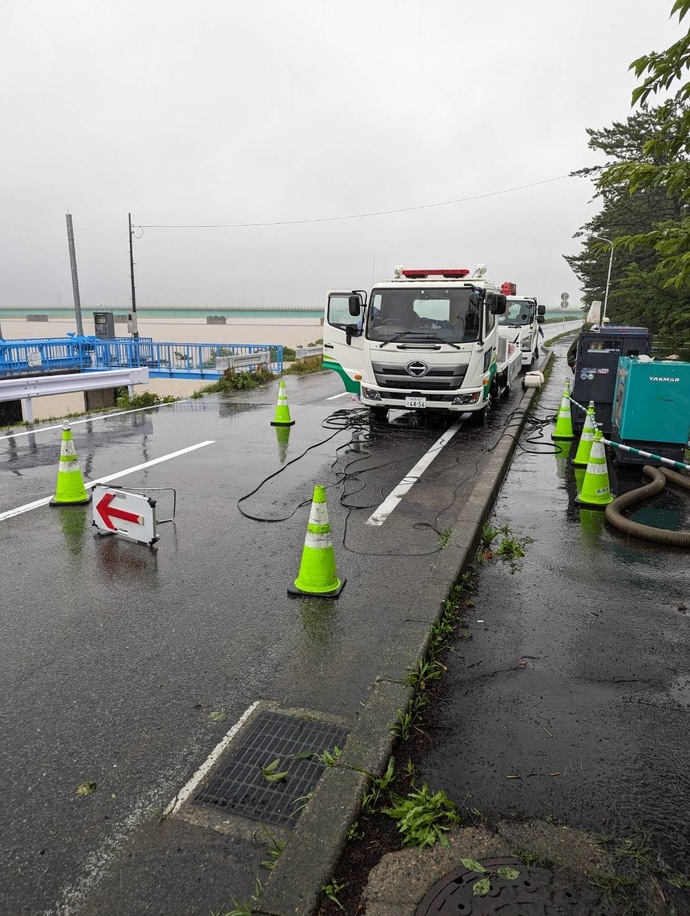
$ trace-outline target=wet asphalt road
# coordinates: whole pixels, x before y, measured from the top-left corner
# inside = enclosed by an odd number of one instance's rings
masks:
[[[687,813],[690,808],[690,582],[687,552],[632,539],[602,524],[601,514],[582,512],[573,504],[575,489],[572,467],[545,448],[521,440],[526,451],[517,450],[495,508],[494,525],[508,524],[514,537],[530,538],[524,558],[511,565],[494,558],[478,564],[478,593],[469,623],[474,639],[459,644],[452,655],[437,712],[435,745],[418,769],[420,779],[496,819],[516,813],[531,818],[556,817],[560,823],[621,839],[641,836],[677,872],[688,874],[690,842]],[[665,494],[648,503],[632,517],[660,527],[690,528],[688,495]],[[551,411],[558,402],[567,370],[563,345],[541,400]],[[610,477],[614,494],[649,481],[638,470],[614,471]]]
[[[177,492],[176,523],[160,525],[156,549],[97,534],[91,526],[91,507],[40,507],[0,521],[0,541],[3,561],[0,664],[0,765],[3,771],[0,846],[0,913],[73,913],[85,906],[126,842],[168,804],[243,712],[259,698],[351,720],[375,676],[390,640],[417,601],[423,601],[430,557],[439,549],[439,535],[452,526],[478,470],[517,401],[518,392],[498,408],[488,428],[462,427],[380,528],[366,525],[366,519],[443,433],[443,427],[412,427],[404,415],[362,441],[362,426],[338,432],[321,424],[332,412],[358,410],[349,397],[327,400],[343,391],[337,376],[326,373],[286,381],[293,426],[286,446],[272,427],[278,384],[227,399],[217,395],[155,409],[72,423],[75,446],[85,480],[114,474],[205,442],[212,443],[112,481],[131,488],[174,488]],[[0,438],[0,515],[54,493],[60,449],[60,427]],[[286,588],[297,575],[313,486],[326,485],[338,572],[349,580],[338,602],[287,599]],[[265,850],[239,837],[224,849],[218,872],[234,897],[246,899]],[[193,902],[179,900],[180,912],[206,912],[223,904],[212,885],[194,887]],[[263,523],[242,516],[237,501],[282,467],[286,469],[241,505],[247,513],[281,523]],[[171,494],[160,493],[158,518],[171,512]],[[96,782],[93,795],[77,796],[78,785]],[[291,465],[309,446],[334,436]],[[155,880],[142,894],[158,894]]]

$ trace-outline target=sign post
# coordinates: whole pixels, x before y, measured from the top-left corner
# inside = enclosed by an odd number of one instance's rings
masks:
[[[567,292],[563,292],[561,296],[560,308],[565,312],[569,306],[569,295]],[[565,313],[563,316],[562,331],[564,333],[565,325]]]

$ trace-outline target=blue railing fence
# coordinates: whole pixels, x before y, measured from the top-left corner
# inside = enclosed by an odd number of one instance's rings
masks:
[[[261,344],[193,343],[159,342],[149,338],[118,338],[107,340],[94,337],[71,336],[66,338],[42,338],[19,340],[0,340],[0,377],[61,371],[96,371],[111,368],[147,367],[151,378],[218,379],[225,370],[216,366],[220,357],[242,357],[242,371],[250,371],[260,365],[266,366],[263,357],[267,350],[271,353],[268,367],[275,374],[283,371],[283,345]],[[253,354],[262,354],[255,367],[248,358]]]

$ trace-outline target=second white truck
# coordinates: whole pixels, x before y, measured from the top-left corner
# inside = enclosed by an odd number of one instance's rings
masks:
[[[532,368],[539,356],[539,340],[542,335],[540,326],[545,320],[545,306],[539,305],[534,297],[524,297],[515,295],[516,289],[514,284],[507,283],[502,286],[502,291],[507,293],[507,307],[505,312],[499,319],[499,335],[520,348],[521,352],[521,364],[528,369]]]
[[[374,420],[385,421],[391,408],[461,414],[468,411],[482,421],[493,400],[508,391],[521,369],[521,348],[498,334],[498,317],[506,311],[506,298],[495,283],[485,277],[486,268],[480,264],[471,276],[468,269],[408,269],[398,266],[392,279],[374,284],[369,299],[363,290],[330,291],[324,323],[324,366],[339,372],[347,390],[359,394]]]

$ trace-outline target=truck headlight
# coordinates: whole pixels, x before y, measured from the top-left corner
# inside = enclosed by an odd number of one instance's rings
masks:
[[[480,392],[473,392],[475,393],[460,395],[452,399],[452,405],[465,405],[470,404],[477,403],[480,397]]]
[[[367,398],[371,400],[381,400],[381,393],[377,390],[364,387],[362,389],[362,395]]]

